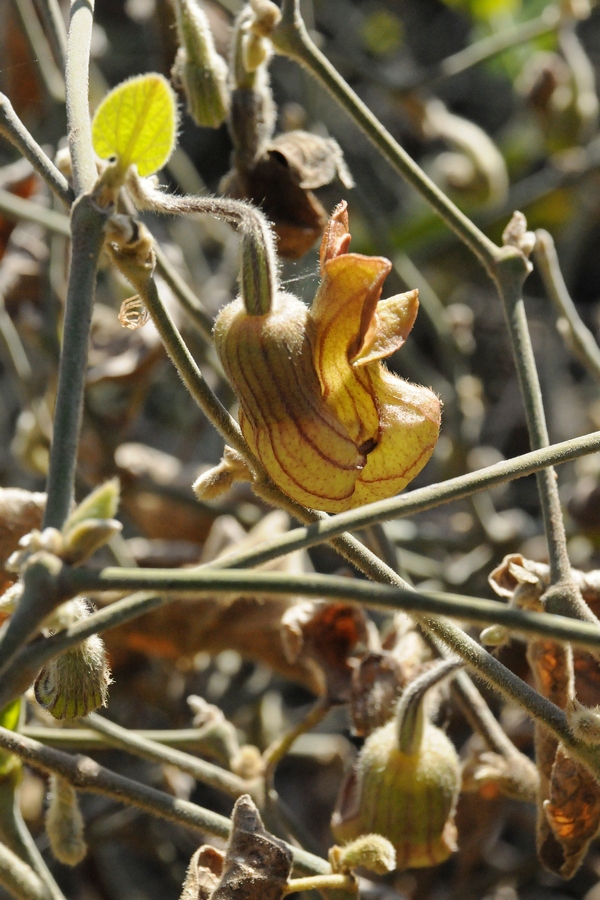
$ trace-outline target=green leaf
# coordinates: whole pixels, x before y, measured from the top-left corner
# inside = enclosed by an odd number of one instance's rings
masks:
[[[95,151],[103,160],[116,157],[119,168],[124,172],[130,165],[135,164],[141,177],[151,175],[163,166],[170,156],[175,144],[177,125],[177,108],[175,94],[166,79],[160,74],[150,73],[129,79],[116,87],[108,94],[97,109],[92,125],[92,137]]]
[[[82,500],[69,516],[63,528],[63,535],[66,536],[71,529],[88,519],[114,519],[118,508],[120,491],[120,486],[118,478],[112,478],[96,488]]]

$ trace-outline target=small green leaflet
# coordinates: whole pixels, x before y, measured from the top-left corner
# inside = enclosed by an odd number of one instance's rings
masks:
[[[116,158],[119,167],[124,173],[130,165],[136,164],[140,176],[145,177],[158,171],[167,161],[175,145],[177,125],[177,107],[175,95],[167,80],[160,74],[150,73],[129,79],[116,87],[106,96],[96,111],[92,125],[92,136],[95,152],[103,159]]]

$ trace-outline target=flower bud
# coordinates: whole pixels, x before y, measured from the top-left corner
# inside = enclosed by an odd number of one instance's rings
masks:
[[[186,95],[188,112],[198,125],[217,129],[226,119],[229,107],[229,94],[227,86],[227,64],[216,50],[208,20],[204,12],[195,0],[176,0],[175,5],[180,46],[173,69],[173,75],[181,84]]]
[[[369,834],[360,837],[343,847],[335,846],[329,850],[329,860],[333,871],[337,873],[344,873],[356,868],[364,868],[376,874],[382,875],[396,869],[396,852],[391,842],[379,834]]]
[[[332,829],[336,840],[351,841],[362,835],[377,833],[390,840],[396,851],[398,869],[431,866],[443,861],[456,849],[456,831],[454,814],[460,786],[460,766],[455,748],[444,732],[424,717],[422,705],[425,692],[450,670],[450,666],[442,663],[437,669],[427,672],[408,687],[399,704],[397,716],[367,738],[356,763],[343,785],[332,820]]]
[[[84,825],[75,790],[70,783],[58,775],[51,773],[50,778],[49,802],[45,822],[46,830],[51,849],[56,859],[67,865],[74,866],[83,860],[87,851],[84,835]]]
[[[85,716],[96,709],[106,705],[109,685],[111,681],[103,640],[97,635],[92,635],[75,647],[64,652],[43,667],[34,683],[34,691],[37,702],[57,719],[70,719]]]

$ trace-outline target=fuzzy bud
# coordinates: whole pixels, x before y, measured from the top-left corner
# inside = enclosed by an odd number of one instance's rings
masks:
[[[583,705],[574,698],[568,701],[565,711],[568,723],[575,737],[587,744],[596,746],[600,744],[600,707],[596,707],[590,708]]]
[[[360,837],[343,847],[335,846],[329,850],[329,860],[334,873],[345,873],[357,868],[363,868],[380,875],[385,874],[396,869],[396,852],[390,841],[378,834],[369,834]]]
[[[98,635],[92,635],[75,647],[64,652],[43,667],[34,683],[34,691],[37,702],[56,719],[70,719],[84,716],[97,709],[106,705],[109,685],[111,681],[104,643]]]
[[[504,626],[494,624],[483,629],[480,634],[481,643],[486,646],[502,646],[510,637],[510,631]]]
[[[84,835],[84,825],[75,790],[70,783],[52,772],[50,779],[49,803],[45,822],[48,838],[53,854],[58,861],[70,866],[75,866],[84,859],[87,851]]]
[[[227,63],[217,52],[206,14],[195,0],[176,0],[175,5],[180,46],[173,69],[173,75],[181,84],[186,96],[188,112],[199,126],[218,128],[227,118],[229,106],[229,94],[227,86]]]

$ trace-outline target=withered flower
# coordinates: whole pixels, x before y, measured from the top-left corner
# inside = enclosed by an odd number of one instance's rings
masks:
[[[403,345],[417,315],[419,293],[415,290],[380,301],[383,283],[392,266],[388,259],[346,252],[350,241],[346,202],[336,207],[320,245],[322,281],[310,310],[296,297],[281,291],[261,314],[249,314],[241,298],[223,308],[215,325],[215,346],[240,402],[240,424],[249,446],[275,482],[289,497],[307,506],[335,513],[390,496],[404,489],[429,460],[438,437],[440,422],[440,401],[430,389],[410,383],[386,370],[380,362]]]

